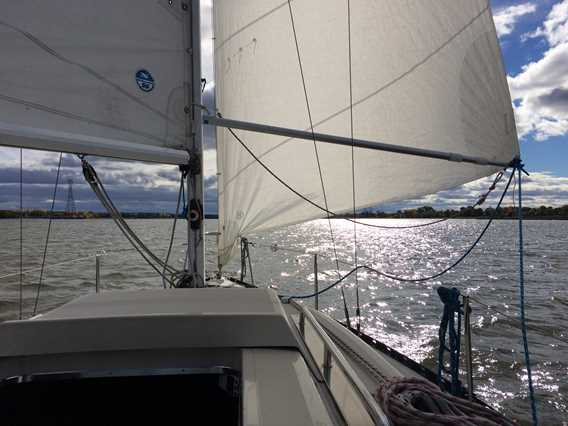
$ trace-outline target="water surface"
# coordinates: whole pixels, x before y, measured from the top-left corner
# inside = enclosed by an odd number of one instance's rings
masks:
[[[474,252],[458,268],[436,280],[419,283],[407,283],[378,277],[368,272],[359,272],[358,278],[363,331],[434,369],[437,353],[437,333],[442,307],[435,290],[440,285],[453,286],[509,316],[505,317],[475,302],[473,308],[474,379],[476,393],[499,410],[524,422],[530,419],[526,376],[518,321],[518,265],[516,221],[496,221]],[[542,424],[562,424],[568,417],[568,221],[527,221],[525,226],[527,315],[530,325],[529,336],[534,378]],[[47,256],[47,265],[38,305],[40,311],[49,310],[79,295],[94,292],[95,252],[106,253],[102,258],[102,283],[105,290],[161,287],[162,281],[135,251],[130,250],[127,242],[111,220],[54,220]],[[357,226],[358,262],[398,276],[420,278],[442,270],[465,251],[480,232],[485,221],[469,220],[453,220],[430,227],[402,230],[386,230]],[[264,286],[272,285],[284,294],[305,294],[314,291],[313,254],[318,253],[320,288],[333,282],[338,276],[327,220],[319,220],[250,237],[255,283]],[[19,313],[19,275],[4,277],[19,271],[19,225],[17,220],[0,220],[0,320],[17,318]],[[24,222],[24,270],[36,268],[41,264],[47,220],[29,219]],[[130,225],[159,256],[164,256],[172,220],[130,220]],[[340,260],[339,275],[348,272],[354,262],[353,243],[353,224],[333,219],[336,252]],[[25,274],[23,292],[24,318],[33,312],[39,272]],[[340,290],[333,289],[320,297],[320,308],[339,319],[344,319]],[[172,261],[180,267],[183,263],[185,227],[179,226]],[[355,313],[356,285],[354,277],[345,282],[344,289],[352,317]],[[207,237],[207,269],[216,269],[215,237]],[[367,222],[389,226],[416,223],[420,221],[371,219]],[[236,258],[225,270],[238,273],[240,265]],[[207,221],[207,230],[215,230],[216,221]],[[72,263],[54,265],[68,259],[83,259]]]

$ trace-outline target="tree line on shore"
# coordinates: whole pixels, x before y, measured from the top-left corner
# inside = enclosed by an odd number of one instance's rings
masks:
[[[454,209],[445,209],[437,210],[429,206],[425,206],[413,209],[406,209],[395,212],[385,212],[369,209],[356,213],[358,218],[401,218],[405,219],[438,218],[489,218],[508,219],[517,217],[517,209],[512,206],[504,207],[496,209],[489,207],[485,209],[469,207],[463,207],[458,210]],[[523,217],[530,219],[568,219],[568,204],[561,207],[542,206],[538,207],[523,207]],[[89,219],[108,218],[111,216],[106,212],[81,211],[71,214],[61,211],[53,211],[53,217],[59,219]],[[124,212],[121,216],[132,219],[139,218],[145,219],[156,218],[173,218],[175,213],[163,212]],[[27,218],[47,218],[51,215],[48,210],[31,209],[23,211],[23,216]],[[18,218],[21,213],[17,210],[0,210],[0,218]],[[206,218],[215,218],[218,216],[206,214]],[[352,215],[336,216],[339,217],[352,217]]]
[[[497,209],[490,207],[484,209],[480,208],[467,207],[463,207],[459,209],[443,209],[437,210],[429,206],[425,206],[413,209],[406,209],[391,213],[384,212],[380,211],[366,210],[357,214],[358,217],[365,218],[400,218],[409,219],[428,218],[432,219],[437,218],[496,218],[505,219],[517,217],[517,208],[512,206],[502,207]],[[561,207],[542,206],[538,207],[523,207],[523,216],[526,218],[551,219],[568,219],[568,204]]]
[[[58,219],[99,219],[110,218],[109,213],[105,212],[81,211],[74,213],[70,213],[62,211],[54,211],[52,214],[53,218]],[[159,212],[126,212],[121,214],[125,218],[174,218],[174,213]],[[24,210],[22,215],[26,218],[49,218],[51,213],[47,210],[31,209],[29,210]],[[19,210],[0,210],[0,218],[17,218],[21,216]]]

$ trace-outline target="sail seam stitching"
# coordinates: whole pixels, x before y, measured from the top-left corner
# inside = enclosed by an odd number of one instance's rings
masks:
[[[287,0],[255,19],[246,24],[234,32],[221,42],[218,47],[216,47],[214,51],[215,53],[222,48],[231,40],[236,36],[247,29],[271,15],[282,8],[287,5],[288,1]]]
[[[381,276],[403,282],[421,282],[431,280],[443,275],[451,270],[464,260],[468,256],[481,240],[491,224],[497,217],[495,213],[488,221],[483,228],[480,234],[473,244],[461,257],[444,270],[431,276],[419,278],[405,278],[396,276],[391,274],[378,271],[365,265],[358,266],[357,269],[363,268],[374,271]],[[308,203],[317,208],[334,216],[337,216],[337,214],[324,208],[300,193],[281,178],[256,156],[252,151],[234,131],[233,129],[227,128],[232,135],[243,147],[269,174],[290,191]],[[503,192],[500,197],[495,210],[499,209],[511,183],[513,174],[511,174]],[[318,295],[328,290],[333,286],[338,284],[355,271],[353,270],[338,281],[325,289],[319,291]]]
[[[353,106],[357,106],[365,102],[393,85],[404,78],[409,75],[446,47],[455,39],[459,36],[468,28],[476,22],[483,14],[489,10],[489,6],[486,6],[462,28],[451,36],[448,40],[441,45],[427,56],[410,68],[405,72],[368,95],[353,103]],[[263,153],[258,155],[260,159],[275,151],[294,139],[295,138],[287,138]],[[314,128],[321,125],[343,113],[349,110],[349,107],[345,107],[323,119],[315,123]],[[249,167],[255,164],[254,160],[242,168],[233,176],[225,181],[224,182],[224,188],[229,185]]]
[[[166,145],[167,141],[151,134],[103,122],[85,117],[72,113],[56,109],[37,103],[1,94],[0,95],[0,100],[21,105],[38,110],[81,122],[100,126],[129,133],[135,135],[144,137],[161,143]]]
[[[44,42],[36,37],[32,34],[15,26],[0,20],[0,24],[22,35],[29,40],[39,48],[59,60],[65,63],[79,68],[93,77],[115,89],[120,93],[121,93],[132,101],[145,108],[167,121],[174,123],[171,119],[160,111],[148,105],[115,83],[106,78],[93,69],[87,66],[69,59],[65,57],[50,47]]]

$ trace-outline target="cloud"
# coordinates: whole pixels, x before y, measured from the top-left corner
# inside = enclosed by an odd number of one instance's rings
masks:
[[[548,41],[549,45],[553,47],[567,41],[568,39],[568,23],[567,19],[568,13],[568,2],[564,1],[555,5],[554,5],[542,26],[538,28],[534,32],[523,35],[524,39],[529,38],[545,37]]]
[[[536,6],[532,3],[527,2],[519,5],[512,6],[498,10],[494,14],[494,20],[499,37],[511,34],[514,30],[515,26],[520,18],[528,14],[534,13],[536,10]]]
[[[526,64],[518,75],[508,78],[512,97],[515,104],[515,110],[518,132],[521,137],[532,136],[537,140],[542,141],[555,136],[560,136],[568,133],[568,0],[564,1],[553,6],[542,26],[532,33],[525,35],[532,38],[537,37],[543,37],[548,46],[542,58],[537,61]]]
[[[564,0],[553,7],[542,24],[535,31],[525,34],[525,38],[538,38],[543,40],[547,48],[541,59],[529,63],[523,67],[521,72],[508,78],[515,103],[520,136],[533,135],[538,141],[568,133],[568,0]],[[179,178],[178,167],[96,158],[92,161],[120,209],[124,211],[174,211]],[[24,206],[48,209],[51,200],[59,154],[24,150]],[[568,204],[568,178],[562,178],[547,172],[534,173],[525,180],[525,203],[530,206]],[[64,155],[61,174],[62,185],[57,198],[58,208],[64,208],[67,188],[65,183],[68,178],[73,179],[75,196],[79,209],[103,210],[90,189],[84,182],[79,160],[71,155]],[[426,204],[441,208],[456,208],[471,205],[489,185],[489,179],[483,179],[452,190],[432,195],[405,203],[402,207],[420,206]],[[10,148],[0,148],[0,208],[17,208],[19,189],[19,150]],[[211,0],[203,0],[202,5],[203,38],[202,45],[204,63],[203,70],[208,82],[203,98],[204,104],[213,112],[215,107],[212,58],[213,36],[211,20],[212,10]],[[217,195],[215,135],[213,126],[204,126],[204,172],[206,176],[204,182],[206,212],[211,213],[217,211]],[[510,35],[517,29],[522,18],[536,11],[536,2],[526,2],[517,5],[497,10],[494,17],[500,38]]]
[[[98,157],[89,158],[117,205],[123,211],[167,211],[171,212],[175,211],[180,176],[178,167],[174,166],[132,161],[122,161]],[[24,205],[27,208],[38,208],[45,209],[50,207],[59,159],[59,153],[30,150],[23,150]],[[74,183],[74,195],[79,209],[98,211],[104,210],[84,180],[80,160],[73,154],[64,154],[62,158],[61,170],[56,209],[64,209],[67,192],[67,180],[72,179]],[[19,201],[19,149],[0,146],[0,209],[17,209]],[[217,179],[215,129],[211,126],[204,126],[204,167],[205,209],[207,213],[215,213],[217,209]],[[209,82],[204,93],[204,104],[214,112],[214,84]]]
[[[212,19],[213,6],[211,0],[201,0],[201,32],[202,38],[201,45],[203,62],[202,60],[202,75],[209,81],[213,81],[213,63],[212,59],[213,53],[213,44],[214,40],[213,36]]]
[[[421,198],[400,203],[382,206],[378,206],[378,210],[391,211],[408,208],[415,208],[427,205],[439,209],[457,209],[473,205],[481,194],[485,193],[493,181],[493,176],[474,181],[453,189],[425,196]],[[550,172],[545,171],[541,172],[531,172],[530,176],[523,177],[523,206],[530,207],[550,206],[557,207],[568,205],[568,177],[557,176]],[[497,188],[491,194],[482,206],[483,208],[495,207],[503,190],[508,176],[504,176]],[[513,204],[512,194],[514,189],[511,185],[508,195],[504,200],[502,206],[509,206]]]

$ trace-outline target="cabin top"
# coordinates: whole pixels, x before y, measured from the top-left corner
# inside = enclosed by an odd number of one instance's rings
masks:
[[[165,349],[169,348],[292,347],[296,348],[297,344],[286,315],[274,291],[265,289],[202,288],[197,289],[153,290],[110,292],[84,296],[48,313],[31,320],[3,322],[0,326],[0,357],[104,351]]]

